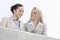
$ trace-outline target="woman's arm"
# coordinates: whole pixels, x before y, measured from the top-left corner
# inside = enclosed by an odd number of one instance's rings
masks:
[[[47,30],[46,26],[44,26],[43,31],[42,35],[43,33],[43,35],[47,35]]]
[[[1,20],[0,25],[0,26],[5,27],[7,26],[8,19],[9,18],[5,17]]]
[[[39,27],[33,30],[34,32],[35,33],[43,35],[46,35],[47,29],[44,25],[40,25]]]

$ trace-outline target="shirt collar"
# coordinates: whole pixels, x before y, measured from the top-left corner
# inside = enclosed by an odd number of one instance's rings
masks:
[[[43,25],[40,21],[37,26],[37,27],[41,25],[41,26],[45,25],[44,24]],[[33,21],[31,21],[28,23],[34,26],[33,23]]]
[[[11,20],[16,21],[20,21],[17,19],[12,15],[10,18]]]

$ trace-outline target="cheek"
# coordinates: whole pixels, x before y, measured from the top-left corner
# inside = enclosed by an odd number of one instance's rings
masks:
[[[21,12],[19,12],[18,15],[22,16],[24,14]]]
[[[31,18],[35,19],[37,17],[35,15],[31,15]]]
[[[36,15],[32,15],[32,17],[36,18]]]
[[[19,16],[19,14],[17,10],[15,13],[16,16]]]
[[[16,10],[15,15],[18,16],[18,11],[17,12]]]
[[[22,13],[18,13],[19,17],[20,16],[24,15]]]
[[[17,12],[16,16],[18,17],[19,15]]]
[[[19,14],[15,13],[13,14],[17,16]]]

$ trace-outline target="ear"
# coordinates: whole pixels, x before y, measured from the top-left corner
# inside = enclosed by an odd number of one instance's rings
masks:
[[[16,10],[14,8],[13,10],[14,14]]]

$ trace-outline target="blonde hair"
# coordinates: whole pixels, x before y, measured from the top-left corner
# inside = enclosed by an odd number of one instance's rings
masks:
[[[36,15],[40,17],[36,20],[38,20],[42,23],[43,23],[43,19],[42,12],[38,7],[33,7],[33,9],[36,9],[38,14],[39,15]],[[30,18],[29,23],[31,20]]]

